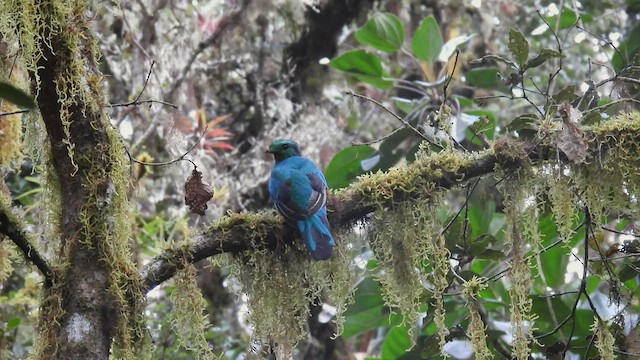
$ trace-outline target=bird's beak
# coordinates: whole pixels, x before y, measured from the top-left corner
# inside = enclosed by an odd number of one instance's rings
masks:
[[[269,149],[268,148],[265,152],[265,153],[269,153],[272,154],[273,152]]]

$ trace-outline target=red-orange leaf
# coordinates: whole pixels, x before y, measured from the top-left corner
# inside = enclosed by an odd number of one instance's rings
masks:
[[[191,175],[187,180],[185,184],[185,203],[189,208],[191,212],[201,215],[204,215],[204,211],[208,208],[206,203],[213,197],[213,192],[209,184],[202,181],[202,173],[194,169]]]

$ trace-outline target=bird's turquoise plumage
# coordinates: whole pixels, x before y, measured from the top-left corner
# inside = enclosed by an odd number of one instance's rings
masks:
[[[301,156],[297,143],[288,139],[279,139],[272,142],[268,151],[274,155],[275,164],[272,170],[269,185],[270,196],[276,208],[288,221],[296,224],[312,256],[316,260],[330,259],[335,242],[331,234],[326,211],[327,182],[323,174],[311,160]]]

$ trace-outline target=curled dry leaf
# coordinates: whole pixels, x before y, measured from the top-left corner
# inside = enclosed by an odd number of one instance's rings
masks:
[[[582,115],[580,111],[567,103],[565,103],[561,109],[561,112],[563,120],[563,129],[559,131],[557,140],[558,146],[567,157],[571,161],[575,163],[584,163],[586,159],[588,147],[588,141],[583,131],[578,125]]]
[[[189,208],[191,212],[201,215],[204,215],[204,211],[208,208],[206,204],[213,196],[213,192],[209,184],[202,181],[202,173],[194,169],[191,175],[187,180],[185,184],[185,203]]]

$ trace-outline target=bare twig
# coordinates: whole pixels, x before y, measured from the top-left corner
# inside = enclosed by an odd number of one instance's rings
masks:
[[[417,135],[426,141],[437,147],[442,148],[442,146],[436,143],[430,139],[416,128],[404,119],[389,109],[381,103],[367,96],[355,93],[351,91],[347,91],[346,94],[369,101],[380,107],[393,116],[405,126],[411,130]]]
[[[0,117],[12,115],[26,113],[30,111],[29,109],[21,109],[23,110],[19,110],[8,112],[0,113]]]
[[[149,99],[145,99],[147,100],[138,100],[125,103],[110,104],[109,106],[112,107],[122,107],[135,106],[150,103],[148,104],[155,103],[156,103],[171,107],[175,109],[179,108],[178,107],[177,105],[167,102],[158,100]]]
[[[180,161],[189,161],[197,170],[197,166],[192,160],[184,158],[202,141],[200,140],[205,136],[207,128],[205,126],[205,129],[198,139],[187,151],[177,158],[164,162],[147,162],[141,161],[132,156],[128,149],[125,146],[125,150],[130,160],[136,163],[146,166],[165,166],[173,164]]]
[[[0,207],[0,235],[6,235],[20,250],[28,261],[37,267],[43,275],[45,279],[45,286],[48,287],[52,285],[54,280],[54,274],[51,267],[48,262],[32,244],[33,242],[23,228],[12,220],[13,217],[8,214],[6,209]],[[3,238],[0,236],[0,240]]]
[[[451,74],[447,79],[443,87],[444,99],[443,101],[446,105],[448,95],[447,91],[451,81],[455,73],[457,65],[459,54],[460,52],[458,48],[456,48],[455,53],[455,58],[453,68]]]

